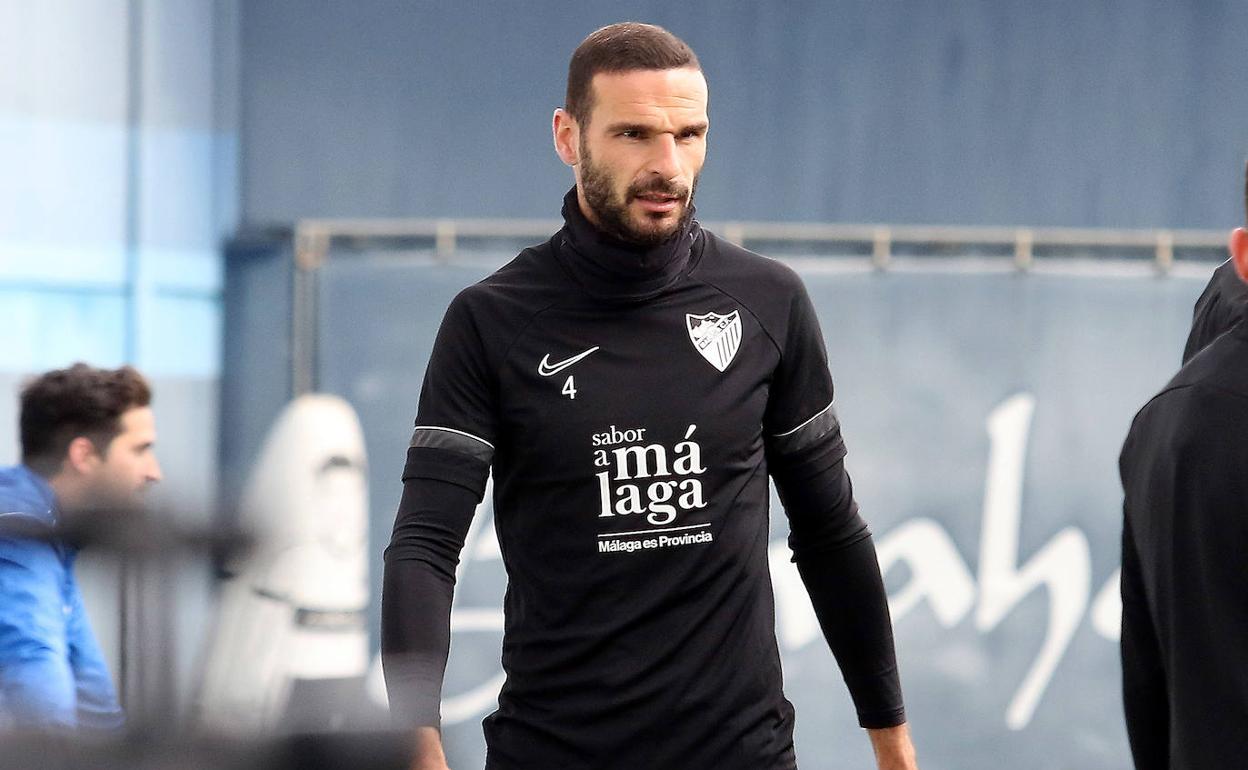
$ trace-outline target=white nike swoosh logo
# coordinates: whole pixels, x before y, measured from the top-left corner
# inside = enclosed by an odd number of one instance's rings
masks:
[[[550,364],[549,359],[549,355],[544,356],[542,360],[539,364],[538,371],[541,376],[551,376],[573,365],[599,349],[598,345],[581,353],[554,364]]]

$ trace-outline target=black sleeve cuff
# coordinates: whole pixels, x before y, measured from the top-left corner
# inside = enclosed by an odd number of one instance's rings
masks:
[[[489,473],[489,463],[479,457],[451,449],[422,446],[411,446],[407,452],[407,458],[402,477],[404,482],[415,479],[430,479],[447,482],[465,488],[474,494],[477,502],[482,501]]]
[[[900,726],[906,722],[905,708],[898,708],[893,710],[878,712],[858,712],[859,726],[866,729],[882,729]]]

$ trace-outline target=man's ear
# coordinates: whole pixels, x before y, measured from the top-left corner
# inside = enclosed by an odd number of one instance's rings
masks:
[[[101,458],[93,442],[84,436],[78,436],[71,441],[67,450],[65,462],[69,467],[81,474],[89,473]]]
[[[1235,229],[1230,233],[1228,247],[1236,272],[1242,281],[1248,283],[1248,229],[1241,227]]]
[[[579,145],[580,133],[578,124],[573,116],[564,109],[560,108],[555,110],[552,123],[553,138],[556,151],[560,158],[566,165],[575,166],[579,163]]]

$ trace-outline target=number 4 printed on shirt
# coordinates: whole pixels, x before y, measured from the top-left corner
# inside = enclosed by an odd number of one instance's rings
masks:
[[[575,385],[573,376],[570,375],[565,382],[562,388],[561,393],[568,396],[571,399],[575,399],[577,391]]]

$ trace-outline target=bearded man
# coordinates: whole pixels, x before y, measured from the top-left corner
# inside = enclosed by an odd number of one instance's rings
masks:
[[[768,562],[769,476],[775,480],[789,519],[794,557],[882,768],[901,770],[916,767],[904,715],[887,604],[872,539],[853,499],[822,336],[809,296],[794,271],[709,234],[694,219],[693,197],[708,145],[708,86],[692,49],[663,28],[628,22],[593,32],[571,56],[565,106],[553,115],[554,146],[577,180],[563,202],[564,228],[455,298],[445,316],[424,378],[384,580],[382,646],[392,713],[414,733],[417,769],[446,769],[438,728],[455,568],[476,505],[493,469],[495,524],[508,576],[502,661],[507,678],[496,711],[485,720],[488,768],[789,770],[795,767],[793,708],[783,693]]]

